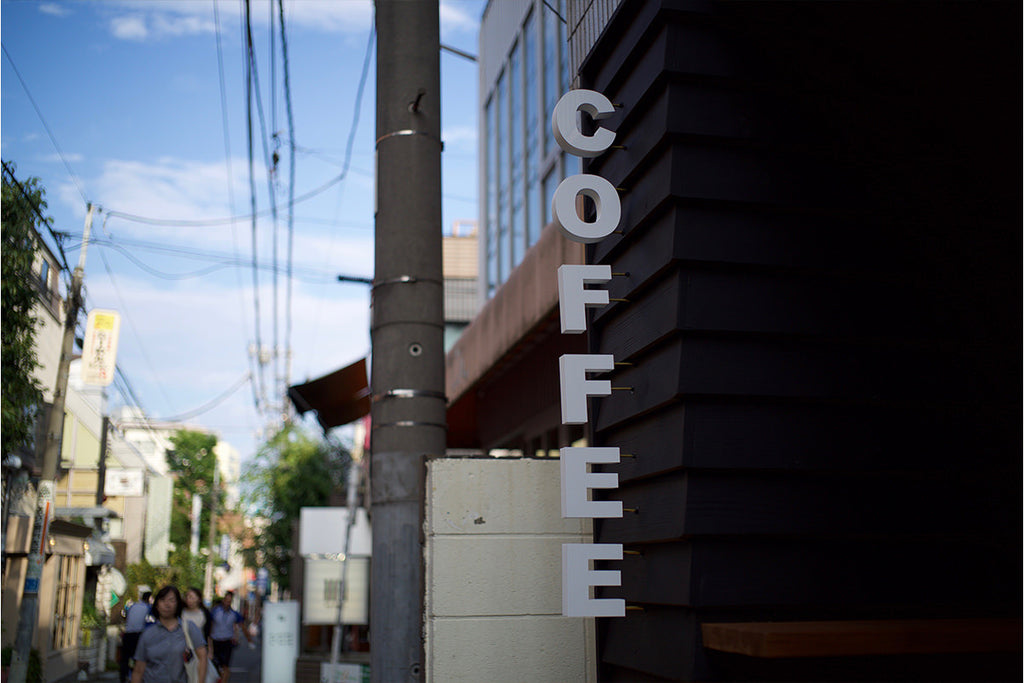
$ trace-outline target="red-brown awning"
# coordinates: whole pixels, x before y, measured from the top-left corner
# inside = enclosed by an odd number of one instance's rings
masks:
[[[319,423],[325,432],[332,428],[353,422],[370,413],[371,402],[366,369],[366,359],[363,358],[350,365],[307,383],[290,387],[288,394],[297,411],[302,415],[311,409],[316,412]]]

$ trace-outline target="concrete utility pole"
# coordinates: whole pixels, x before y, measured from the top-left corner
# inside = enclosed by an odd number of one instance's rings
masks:
[[[81,293],[94,208],[90,202],[87,209],[79,262],[73,273],[67,300],[61,352],[54,390],[52,408],[49,416],[39,484],[37,490],[37,501],[19,618],[10,669],[10,683],[25,683],[34,630],[38,617],[39,587],[45,555],[46,534],[53,509],[55,482],[60,453],[65,403],[70,365],[74,349],[75,329],[82,302]]]
[[[373,288],[371,495],[373,531],[371,622],[371,680],[384,683],[424,680],[423,630],[424,604],[423,530],[426,458],[445,453],[446,442],[443,331],[443,285],[442,276],[439,1],[376,0],[377,65],[376,141],[377,169],[375,272]]]
[[[214,460],[214,472],[210,498],[210,526],[208,532],[208,553],[204,577],[204,600],[211,601],[214,595],[213,576],[213,568],[216,538],[216,526],[217,504],[219,485],[219,464],[215,453],[210,453]]]

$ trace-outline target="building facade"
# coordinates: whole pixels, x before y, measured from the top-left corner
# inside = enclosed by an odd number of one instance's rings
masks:
[[[1014,680],[1020,677],[1020,379],[1020,185],[1003,141],[1015,135],[1021,108],[1005,85],[1021,79],[1012,4],[800,3],[570,0],[564,12],[572,84],[601,92],[618,106],[601,124],[616,133],[616,147],[582,165],[618,188],[623,215],[616,233],[584,249],[564,241],[549,222],[530,246],[530,144],[486,109],[526,105],[495,77],[502,68],[521,74],[528,50],[522,15],[497,22],[516,3],[490,2],[480,38],[506,59],[499,68],[481,59],[481,169],[487,303],[447,357],[450,445],[543,452],[578,439],[634,456],[602,469],[619,475],[615,497],[634,513],[594,523],[594,541],[624,545],[626,559],[600,564],[621,572],[621,586],[597,589],[597,596],[625,599],[628,616],[598,620],[598,680]],[[587,434],[568,434],[559,417],[558,355],[585,352],[611,354],[621,363],[611,382],[628,390],[592,400]],[[555,270],[563,263],[611,264],[610,305],[593,312],[585,339],[558,334]],[[790,649],[772,649],[781,628]],[[552,107],[546,107],[537,136],[544,136]]]

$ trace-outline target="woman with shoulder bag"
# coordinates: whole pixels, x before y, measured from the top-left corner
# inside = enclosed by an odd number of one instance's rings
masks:
[[[158,592],[154,601],[155,624],[145,630],[139,640],[135,655],[132,683],[204,683],[207,669],[207,647],[201,631],[195,624],[181,621],[183,603],[178,588],[167,585]]]

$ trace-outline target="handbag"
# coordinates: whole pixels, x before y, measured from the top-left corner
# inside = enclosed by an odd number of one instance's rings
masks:
[[[179,619],[179,625],[183,630],[188,649],[184,665],[187,677],[188,683],[200,683],[198,669],[199,660],[191,639],[189,632],[188,623]]]
[[[212,658],[208,658],[208,666],[207,666],[205,683],[219,683],[221,677],[219,668]]]

